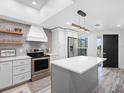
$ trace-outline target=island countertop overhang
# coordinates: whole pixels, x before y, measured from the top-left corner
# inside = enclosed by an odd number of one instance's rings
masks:
[[[62,68],[76,73],[79,74],[83,74],[84,73],[93,67],[97,65],[106,60],[106,58],[91,57],[89,56],[78,56],[76,57],[68,58],[57,60],[51,61],[51,64]]]

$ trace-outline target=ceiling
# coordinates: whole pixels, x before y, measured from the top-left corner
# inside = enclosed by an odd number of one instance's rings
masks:
[[[77,10],[82,9],[86,14],[87,12],[87,15],[85,21],[85,27],[89,28],[91,30],[117,30],[124,29],[124,10],[123,12],[124,6],[124,0],[74,0],[75,3],[69,7],[64,10],[53,17],[49,19],[42,24],[44,27],[51,28],[59,26],[64,27],[70,27],[65,23],[68,22],[75,23],[79,24],[79,15],[76,14]],[[84,26],[83,21],[83,19],[81,19],[81,25]],[[119,27],[117,27],[118,24],[122,25]],[[94,25],[99,24],[99,26],[96,26]]]
[[[39,10],[48,2],[48,0],[15,0],[17,1],[28,6],[36,9]],[[32,4],[33,1],[34,1],[38,4],[34,5]]]

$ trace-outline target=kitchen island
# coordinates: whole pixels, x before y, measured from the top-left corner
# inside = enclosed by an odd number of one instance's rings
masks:
[[[90,93],[98,84],[98,64],[99,64],[107,59],[103,58],[92,57],[84,56],[79,56],[77,57],[67,58],[65,59],[55,60],[51,62],[51,78],[52,82],[51,85],[52,87],[51,86],[52,93]]]

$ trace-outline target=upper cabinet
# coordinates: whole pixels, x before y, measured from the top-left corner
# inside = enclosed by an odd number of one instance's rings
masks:
[[[52,31],[52,53],[57,54],[57,58],[55,59],[59,59],[66,58],[66,31],[62,29],[58,28],[57,28],[53,30]]]
[[[48,42],[48,39],[42,27],[32,25],[30,28],[29,32],[27,36],[27,41],[33,41],[44,42]]]
[[[67,31],[67,37],[79,38],[78,37],[78,32],[74,31]]]

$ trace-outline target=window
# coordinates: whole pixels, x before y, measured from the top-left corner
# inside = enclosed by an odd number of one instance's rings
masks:
[[[97,57],[101,57],[102,49],[102,39],[103,38],[99,37],[97,39]]]
[[[87,54],[88,41],[88,38],[80,38],[82,39],[78,39],[78,54],[79,56],[82,55],[86,56]]]

